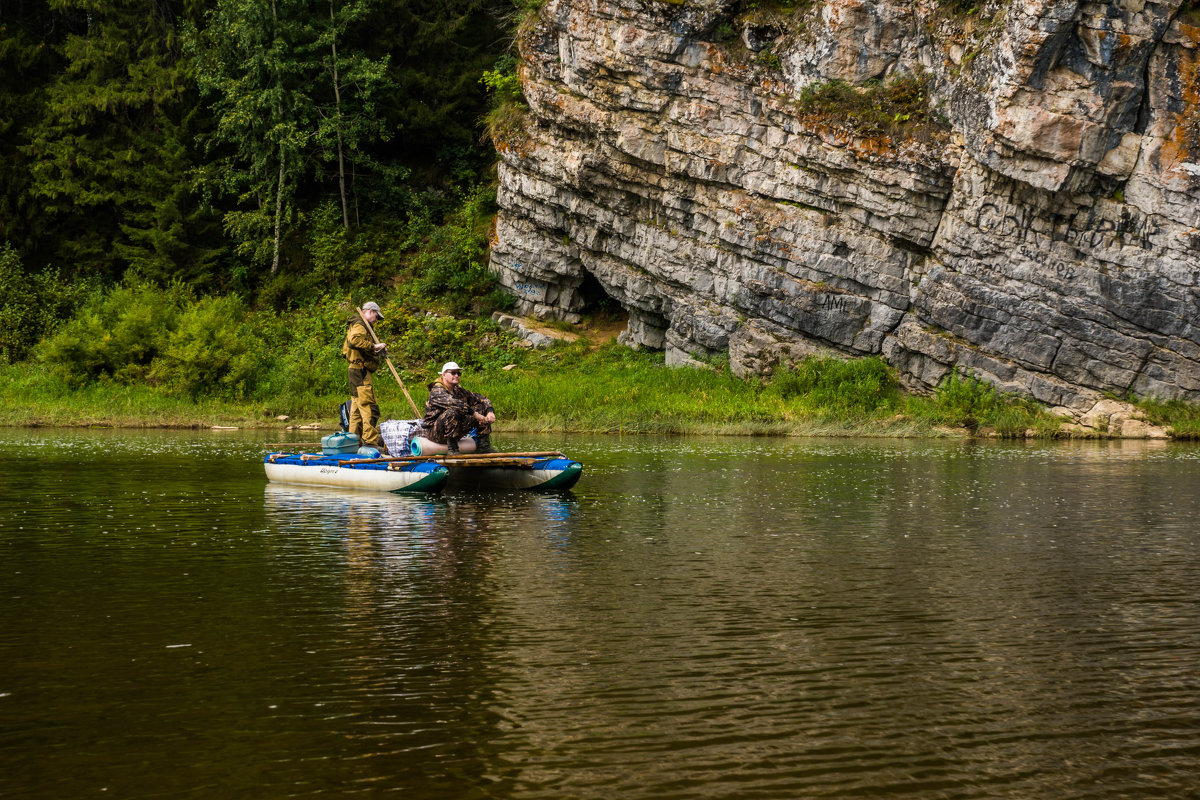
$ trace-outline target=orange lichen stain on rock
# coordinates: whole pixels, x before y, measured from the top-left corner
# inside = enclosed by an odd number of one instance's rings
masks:
[[[512,155],[523,160],[528,158],[529,154],[529,150],[520,142],[512,142],[500,139],[495,139],[493,144],[497,152],[503,155]]]
[[[895,155],[896,149],[892,141],[876,137],[853,140],[851,144],[853,150],[861,157],[891,157]]]
[[[1200,158],[1200,89],[1197,85],[1198,72],[1197,55],[1195,50],[1181,52],[1179,60],[1181,95],[1183,106],[1176,119],[1176,123],[1169,136],[1162,146],[1160,156],[1160,165],[1164,173],[1176,171],[1182,163]],[[1190,28],[1196,36],[1200,38],[1200,28]]]
[[[1191,41],[1193,45],[1200,44],[1200,23],[1200,10],[1193,10],[1189,16],[1182,15],[1177,18],[1176,23],[1180,35],[1185,38]]]
[[[1133,37],[1126,33],[1117,33],[1117,43],[1113,54],[1114,58],[1124,59],[1128,57],[1132,51],[1135,41]]]

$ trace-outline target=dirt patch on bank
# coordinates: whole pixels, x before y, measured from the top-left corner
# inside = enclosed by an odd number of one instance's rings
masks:
[[[591,349],[595,349],[612,341],[628,327],[628,312],[621,311],[595,315],[587,318],[573,329],[587,341]]]

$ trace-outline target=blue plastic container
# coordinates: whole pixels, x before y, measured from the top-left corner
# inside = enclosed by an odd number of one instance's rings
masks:
[[[357,453],[361,445],[359,438],[356,434],[343,432],[339,432],[322,437],[322,454],[327,455],[352,455]]]

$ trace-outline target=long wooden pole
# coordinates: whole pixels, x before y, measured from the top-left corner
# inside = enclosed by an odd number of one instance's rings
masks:
[[[423,415],[410,396],[390,358],[385,353],[384,357],[386,363],[408,401],[413,408],[416,419],[421,419]],[[371,325],[366,319],[361,309],[356,307],[356,311],[362,320],[373,340],[376,344],[380,343]]]

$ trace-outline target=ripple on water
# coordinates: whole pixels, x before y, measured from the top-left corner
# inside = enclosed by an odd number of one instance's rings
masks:
[[[1200,734],[1194,672],[1200,650],[1196,448],[990,443],[529,437],[522,448],[563,447],[587,464],[584,479],[570,495],[462,494],[410,498],[269,485],[264,481],[257,433],[0,432],[13,456],[0,469],[0,691],[0,767],[14,796],[301,796],[402,793],[413,797],[603,798],[867,797],[1190,797]]]

